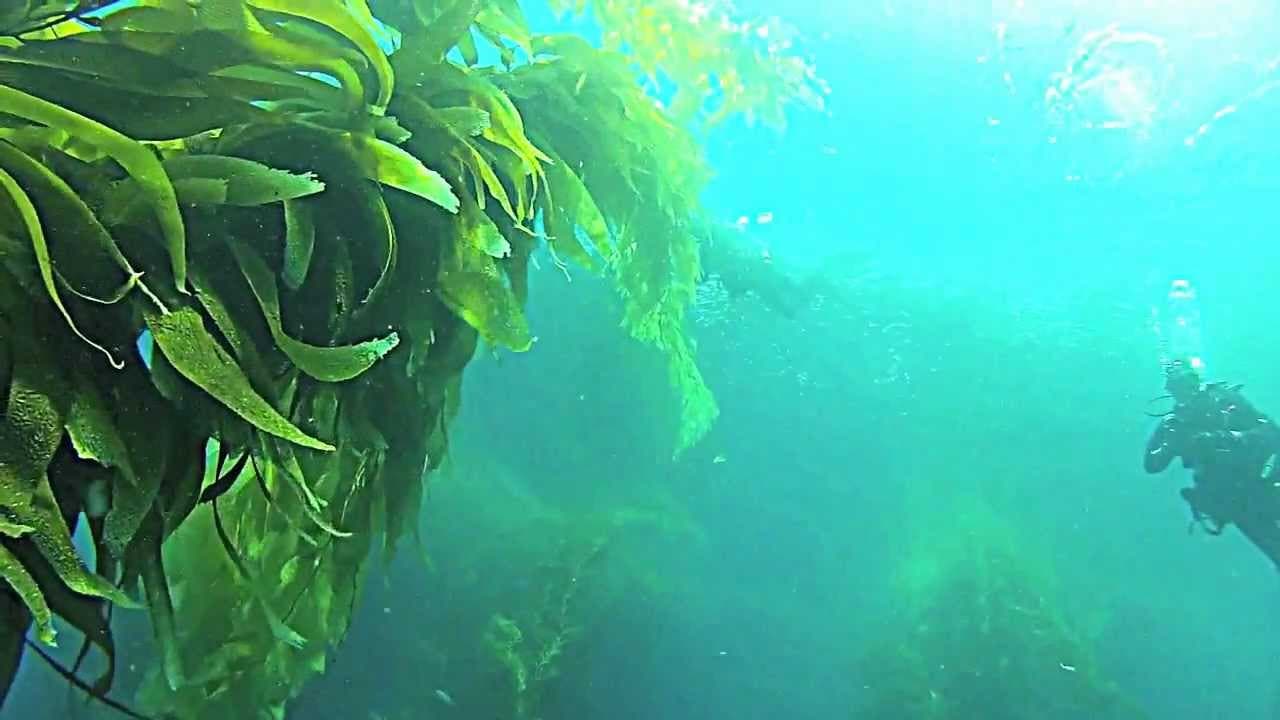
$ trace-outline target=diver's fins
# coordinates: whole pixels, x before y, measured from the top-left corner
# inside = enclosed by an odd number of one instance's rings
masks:
[[[1261,513],[1250,513],[1232,521],[1247,538],[1272,561],[1276,568],[1280,571],[1280,521],[1273,517],[1269,517]]]

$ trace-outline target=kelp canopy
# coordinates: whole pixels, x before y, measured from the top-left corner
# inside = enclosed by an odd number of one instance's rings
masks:
[[[776,122],[789,101],[820,103],[822,88],[782,34],[735,23],[723,11],[675,0],[554,3],[574,12],[593,12],[606,30],[603,49],[574,36],[533,34],[517,0],[4,0],[0,8],[0,414],[0,647],[0,676],[7,691],[31,625],[42,643],[55,643],[55,616],[85,635],[78,662],[95,649],[106,658],[106,673],[81,685],[103,697],[114,679],[111,608],[147,608],[163,667],[144,694],[148,711],[190,717],[277,716],[346,630],[371,551],[414,531],[425,477],[445,456],[462,371],[480,344],[523,352],[535,339],[523,313],[528,268],[535,251],[599,272],[617,283],[629,333],[665,352],[684,409],[677,447],[693,444],[715,418],[717,408],[697,369],[683,320],[698,275],[699,195],[709,178],[689,123],[746,111]],[[70,536],[84,522],[96,550],[92,570],[78,557]],[[645,91],[644,77],[675,93],[669,109]]]

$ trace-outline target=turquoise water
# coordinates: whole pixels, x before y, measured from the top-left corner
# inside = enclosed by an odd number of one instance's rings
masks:
[[[1031,565],[1057,579],[1036,592],[1086,638],[1102,674],[1154,719],[1280,718],[1280,588],[1271,564],[1233,530],[1218,538],[1188,532],[1181,468],[1147,477],[1139,460],[1153,421],[1143,414],[1162,387],[1152,315],[1173,279],[1187,277],[1198,287],[1210,376],[1240,382],[1264,412],[1279,409],[1276,210],[1280,141],[1270,128],[1280,96],[1270,92],[1279,12],[1262,2],[912,2],[822,3],[738,3],[745,12],[779,12],[799,28],[832,90],[826,114],[793,113],[785,135],[734,123],[709,136],[716,179],[706,201],[726,223],[746,218],[744,236],[786,274],[824,277],[824,289],[789,318],[750,298],[726,298],[709,287],[694,315],[702,365],[723,414],[709,438],[677,461],[669,458],[673,416],[660,361],[620,338],[612,296],[583,276],[569,286],[549,263],[534,276],[530,315],[540,341],[529,355],[478,360],[469,373],[454,462],[434,484],[423,523],[431,570],[406,551],[371,588],[347,643],[295,707],[297,718],[477,718],[494,681],[478,650],[478,633],[494,609],[520,608],[538,586],[541,549],[578,518],[625,507],[659,506],[698,530],[629,535],[602,575],[625,577],[626,593],[601,600],[548,704],[547,719],[856,718],[876,688],[866,653],[914,620],[909,577],[924,546],[940,557],[965,554],[974,526],[1012,537]],[[27,666],[9,707],[13,718],[64,717],[63,692],[38,666]],[[1080,658],[1065,656],[1030,669],[1025,686],[1052,687]],[[981,664],[993,648],[976,646],[951,665]],[[1066,718],[1046,708],[1010,717]]]

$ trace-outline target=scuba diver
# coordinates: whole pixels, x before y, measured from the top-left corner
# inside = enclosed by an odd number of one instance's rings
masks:
[[[1181,457],[1183,467],[1193,471],[1193,485],[1180,492],[1191,508],[1192,522],[1219,536],[1227,526],[1233,524],[1280,569],[1280,475],[1273,476],[1280,447],[1280,430],[1271,418],[1258,410],[1240,393],[1240,385],[1203,382],[1194,362],[1188,358],[1179,358],[1167,363],[1165,388],[1175,403],[1153,432],[1147,444],[1143,467],[1149,474],[1164,471],[1176,457]]]

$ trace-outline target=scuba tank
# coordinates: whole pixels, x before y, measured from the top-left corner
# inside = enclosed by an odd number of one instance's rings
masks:
[[[1161,367],[1167,371],[1174,361],[1181,360],[1203,376],[1206,369],[1201,334],[1201,314],[1195,287],[1187,279],[1176,279],[1171,282],[1162,310],[1154,307],[1155,323],[1154,328],[1158,338]]]

